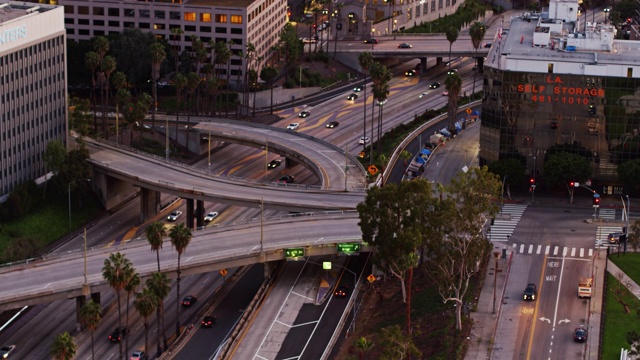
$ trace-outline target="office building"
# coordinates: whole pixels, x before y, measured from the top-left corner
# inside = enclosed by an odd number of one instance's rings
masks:
[[[484,66],[484,93],[480,139],[480,163],[485,164],[502,158],[517,157],[526,159],[527,174],[544,179],[543,163],[547,153],[560,147],[569,147],[582,153],[592,164],[595,183],[614,185],[617,181],[617,166],[622,162],[640,157],[640,41],[615,40],[616,28],[606,24],[583,22],[578,16],[578,5],[576,1],[551,1],[548,10],[540,14],[526,13],[503,24],[502,31],[498,31]]]
[[[66,63],[66,37],[63,8],[56,6],[0,0],[0,201],[5,201],[9,194],[18,184],[44,176],[46,171],[43,155],[49,142],[56,140],[66,143],[67,128]]]

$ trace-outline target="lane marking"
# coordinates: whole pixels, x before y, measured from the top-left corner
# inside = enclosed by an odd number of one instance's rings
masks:
[[[544,255],[543,262],[543,266],[540,275],[538,289],[538,294],[537,292],[538,299],[534,300],[536,301],[530,335],[528,343],[526,358],[528,360],[530,360],[532,347],[533,338],[535,330],[535,326],[537,321],[537,315],[539,307],[540,302],[539,300],[541,292],[542,294],[543,282],[544,274],[546,269],[547,261],[547,255]]]

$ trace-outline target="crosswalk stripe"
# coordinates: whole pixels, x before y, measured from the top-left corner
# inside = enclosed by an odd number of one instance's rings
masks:
[[[575,257],[576,249],[577,248],[572,248],[571,251],[571,255],[569,256],[574,257]]]
[[[497,242],[507,242],[517,227],[518,223],[527,207],[527,205],[519,204],[504,204],[499,213],[503,215],[509,215],[502,218],[493,219],[489,234],[489,240]],[[503,220],[508,219],[510,220]]]
[[[566,257],[567,256],[568,248],[564,247],[566,248],[563,248],[563,257]]]
[[[541,251],[542,246],[540,245],[539,244],[536,251],[536,255],[537,254],[539,255]]]
[[[584,257],[584,249],[582,248],[580,248],[580,257]]]
[[[523,253],[524,249],[524,244],[521,244],[520,249],[520,251],[518,252]]]
[[[558,256],[570,258],[585,258],[585,255],[592,256],[594,252],[594,248],[587,248],[589,249],[575,247],[559,246],[553,246],[553,255],[554,257]],[[519,254],[540,255],[543,250],[543,245],[539,244],[512,244],[512,251]],[[548,245],[544,245],[544,254],[549,255],[551,251],[552,246]]]
[[[559,248],[560,247],[556,246],[554,247],[553,256],[557,256]]]
[[[589,249],[588,255],[590,256],[588,257],[592,257],[593,255],[593,249]]]
[[[550,247],[548,244],[545,249],[545,255],[549,255]]]
[[[531,244],[530,244],[528,253],[532,253],[533,249],[533,245]]]

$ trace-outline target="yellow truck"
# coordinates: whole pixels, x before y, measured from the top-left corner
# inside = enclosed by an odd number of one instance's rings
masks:
[[[592,278],[581,278],[579,279],[578,292],[578,297],[581,298],[591,298],[592,294],[593,280]]]

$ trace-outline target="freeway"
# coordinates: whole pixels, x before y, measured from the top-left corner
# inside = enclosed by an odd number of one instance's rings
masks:
[[[398,57],[407,58],[430,57],[448,57],[450,44],[443,33],[429,36],[404,36],[395,41],[389,37],[379,38],[379,43],[374,45],[366,44],[362,41],[358,40],[342,40],[338,42],[336,51],[340,53],[359,53],[365,51],[371,52],[374,57]],[[461,35],[451,46],[451,57],[486,57],[490,49],[482,47],[476,50],[472,45],[471,39],[469,35]],[[487,31],[486,36],[483,42],[492,42],[494,33]],[[410,44],[413,48],[402,49],[397,47],[402,42]]]

